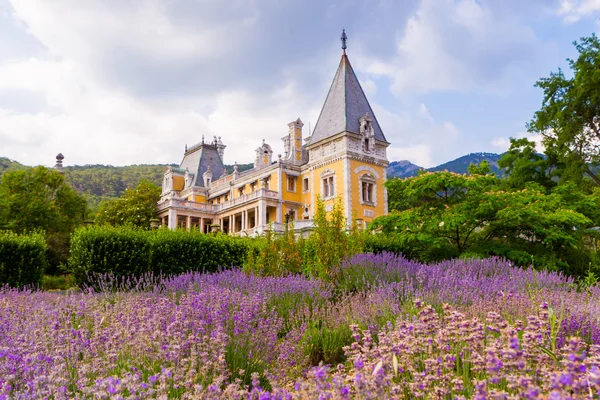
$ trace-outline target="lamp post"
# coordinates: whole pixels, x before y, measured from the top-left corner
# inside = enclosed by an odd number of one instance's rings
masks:
[[[155,218],[154,219],[150,219],[150,226],[152,230],[158,229],[160,220]]]
[[[288,231],[288,227],[290,216],[289,212],[286,212],[285,217],[285,229],[286,235]]]

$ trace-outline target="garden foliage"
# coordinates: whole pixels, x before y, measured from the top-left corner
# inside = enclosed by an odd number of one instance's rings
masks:
[[[331,212],[326,212],[323,202],[317,198],[316,210],[314,217],[314,230],[308,238],[297,238],[294,233],[293,221],[281,236],[268,231],[264,238],[259,238],[251,249],[244,268],[247,272],[251,272],[261,275],[281,276],[293,273],[302,273],[309,276],[325,279],[331,279],[331,267],[336,265],[339,261],[346,257],[363,251],[364,245],[364,236],[358,229],[354,222],[349,231],[347,221],[344,215],[343,204],[339,201],[334,202]],[[378,247],[372,246],[375,250],[383,249],[383,246]],[[377,241],[372,238],[371,243]]]
[[[0,285],[8,285],[12,287],[21,287],[27,285],[34,285],[39,286],[42,280],[47,260],[46,258],[47,248],[43,235],[37,233],[28,235],[22,234],[21,235],[8,231],[0,231]]]

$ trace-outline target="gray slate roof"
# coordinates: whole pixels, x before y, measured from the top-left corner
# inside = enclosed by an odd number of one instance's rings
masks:
[[[368,112],[373,120],[373,126],[375,139],[387,142],[387,141],[364,93],[350,63],[346,54],[343,55],[316,125],[312,134],[310,144],[312,144],[345,131],[360,134],[359,120]]]
[[[218,153],[217,147],[209,144],[204,143],[199,146],[194,146],[185,154],[180,166],[184,171],[187,167],[190,174],[194,174],[194,186],[204,187],[204,182],[203,175],[207,170],[210,164],[212,175],[212,180],[216,180],[224,174],[225,170],[223,163]]]

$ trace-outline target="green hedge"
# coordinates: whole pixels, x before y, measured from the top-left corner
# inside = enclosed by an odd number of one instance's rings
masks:
[[[0,231],[0,284],[7,284],[13,287],[21,287],[25,285],[33,285],[40,286],[47,262],[46,256],[47,246],[42,234],[19,235],[8,231]]]
[[[246,260],[248,249],[251,244],[250,239],[236,238],[223,235],[208,235],[195,231],[173,231],[165,229],[154,231],[135,230],[131,228],[95,227],[84,227],[75,231],[71,240],[71,254],[68,267],[78,283],[85,282],[90,273],[111,273],[116,276],[140,275],[146,272],[169,274],[176,274],[192,270],[216,271],[219,267],[241,266]]]
[[[198,231],[175,231],[162,229],[151,233],[150,238],[151,247],[150,258],[151,270],[156,273],[176,274],[192,270],[216,271],[220,267],[241,266],[246,261],[250,239],[237,238],[224,235],[211,235],[203,234]]]
[[[84,227],[76,230],[71,237],[71,244],[68,268],[78,283],[85,282],[87,277],[90,273],[97,273],[101,274],[112,273],[117,276],[141,275],[149,270],[150,254],[150,248],[149,233],[144,231],[120,227],[113,228],[101,227]]]

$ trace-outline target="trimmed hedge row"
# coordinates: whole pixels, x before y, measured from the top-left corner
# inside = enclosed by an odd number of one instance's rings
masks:
[[[47,262],[46,254],[47,248],[43,235],[39,234],[19,235],[9,231],[0,231],[0,285],[7,284],[12,287],[21,287],[27,285],[33,285],[38,286],[41,284]]]
[[[250,244],[250,239],[232,237],[224,235],[208,235],[193,231],[173,231],[165,229],[154,231],[146,231],[120,227],[85,227],[74,231],[71,240],[71,251],[68,267],[78,284],[84,283],[91,273],[111,273],[116,276],[138,276],[147,272],[167,274],[176,274],[193,270],[215,271],[220,267],[241,266],[246,260]]]

